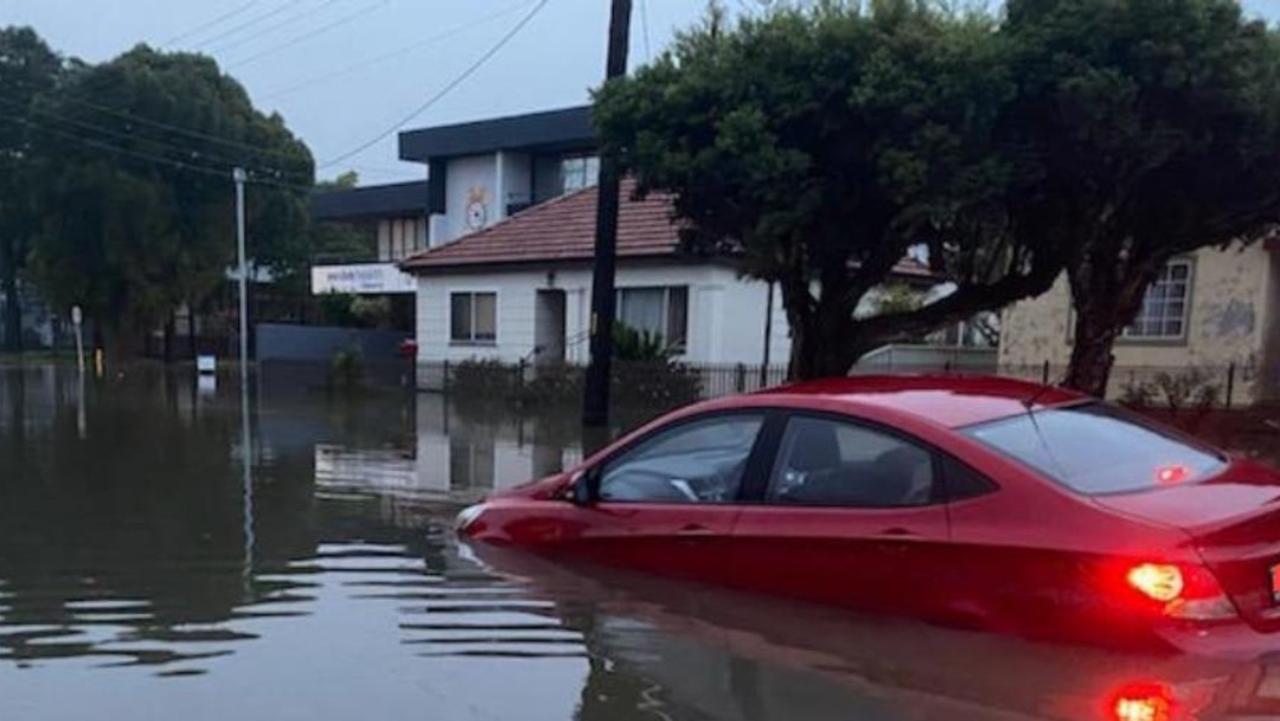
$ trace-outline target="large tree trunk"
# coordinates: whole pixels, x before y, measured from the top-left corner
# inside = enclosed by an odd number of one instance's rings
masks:
[[[1114,358],[1112,351],[1114,341],[1123,326],[1116,328],[1114,319],[1095,305],[1086,312],[1082,309],[1077,312],[1073,341],[1068,371],[1063,383],[1067,387],[1101,398],[1105,396]]]
[[[4,350],[18,352],[23,351],[22,324],[22,311],[17,280],[17,266],[14,258],[15,252],[8,241],[0,241],[0,282],[4,287],[5,306],[4,317]]]
[[[1070,364],[1062,385],[1101,398],[1105,397],[1114,362],[1113,347],[1116,340],[1135,317],[1141,308],[1146,289],[1155,278],[1163,264],[1163,259],[1149,259],[1138,268],[1136,263],[1084,263],[1069,272],[1075,317]]]
[[[813,298],[807,282],[781,283],[783,299],[791,331],[791,348],[789,362],[789,377],[795,381],[846,375],[854,359],[850,357],[848,339],[851,311],[825,296]]]

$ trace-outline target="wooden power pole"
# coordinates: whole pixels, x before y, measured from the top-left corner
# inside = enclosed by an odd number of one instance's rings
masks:
[[[590,324],[589,360],[584,387],[583,424],[589,427],[602,427],[608,424],[611,368],[613,349],[613,325],[616,308],[615,285],[617,230],[621,175],[618,160],[613,153],[602,150],[599,176]],[[627,62],[632,0],[611,0],[611,9],[605,81],[625,75]]]

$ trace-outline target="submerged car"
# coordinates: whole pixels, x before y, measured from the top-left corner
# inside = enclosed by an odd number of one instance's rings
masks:
[[[1004,378],[969,376],[863,376],[810,382],[687,406],[632,432],[567,472],[494,495],[459,514],[458,532],[471,539],[825,603],[1033,634],[1084,636],[1117,641],[1152,637],[1222,653],[1255,648],[1259,635],[1280,630],[1280,472],[1246,459],[1235,459],[1186,435],[1111,405],[1064,389]]]

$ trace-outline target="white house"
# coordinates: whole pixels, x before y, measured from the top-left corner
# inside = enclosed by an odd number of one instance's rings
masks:
[[[509,363],[586,363],[597,192],[592,186],[533,207],[455,241],[411,256],[400,267],[417,278],[417,332],[419,363],[456,362],[473,359],[494,359]],[[679,253],[677,227],[672,223],[670,197],[656,193],[643,200],[634,200],[630,183],[624,183],[618,226],[617,319],[630,327],[661,335],[684,361],[697,365],[786,363],[790,350],[789,332],[780,292],[771,293],[767,283],[739,276],[730,258],[693,258]],[[916,261],[905,258],[896,271],[905,278],[928,281],[928,269]]]

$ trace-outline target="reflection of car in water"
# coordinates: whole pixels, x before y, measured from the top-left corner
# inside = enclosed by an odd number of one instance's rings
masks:
[[[1186,655],[1058,644],[851,613],[840,609],[685,583],[592,564],[551,562],[539,556],[485,544],[473,544],[472,552],[491,569],[529,584],[532,594],[550,599],[563,624],[582,633],[591,663],[579,719],[742,719],[751,721],[848,719],[960,721],[1034,719],[1133,721],[1203,721],[1276,717],[1278,695],[1268,699],[1263,664]]]
[[[1182,647],[1222,653],[1248,653],[1280,629],[1280,473],[1259,464],[1230,458],[1194,440],[1113,407],[1064,390],[996,377],[883,377],[833,379],[701,403],[666,416],[618,441],[572,471],[495,495],[459,515],[459,532],[474,539],[844,606],[1040,635],[1083,637],[1110,643],[1149,642],[1153,635]]]

